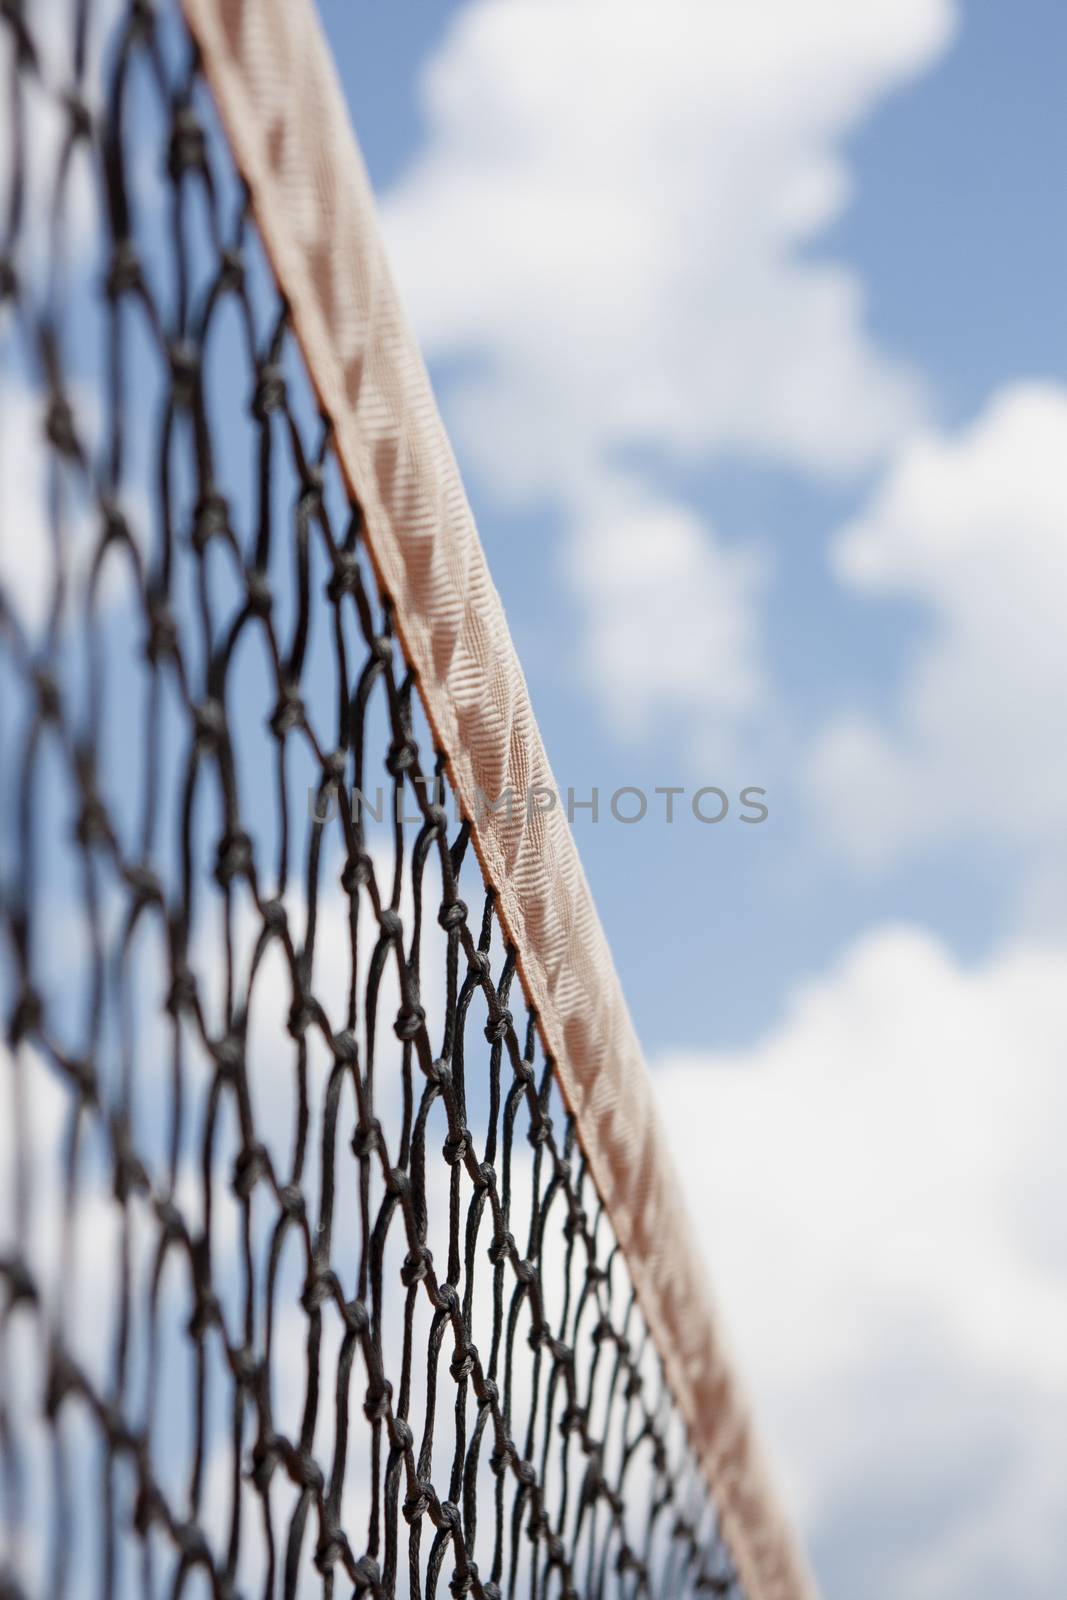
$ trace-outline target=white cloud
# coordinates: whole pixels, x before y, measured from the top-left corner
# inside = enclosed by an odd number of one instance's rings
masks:
[[[1067,451],[1067,389],[1030,382],[1001,390],[976,421],[957,435],[923,433],[903,450],[865,510],[837,539],[833,561],[843,583],[865,595],[903,597],[923,605],[933,622],[903,679],[891,720],[883,723],[864,715],[844,715],[826,729],[812,756],[810,782],[815,802],[834,837],[860,863],[877,864],[919,841],[982,835],[1039,849],[1058,834],[1067,801],[1067,760],[1056,737],[1067,701],[1067,546],[1063,534],[1062,462]]]
[[[797,6],[790,0],[662,0],[477,0],[461,10],[422,80],[428,136],[421,154],[384,206],[385,226],[419,336],[431,356],[474,358],[450,390],[449,414],[464,454],[499,495],[522,501],[555,500],[565,511],[573,574],[595,638],[587,659],[594,687],[602,693],[619,651],[635,652],[643,609],[582,578],[628,558],[628,549],[602,550],[612,537],[587,503],[612,501],[619,454],[635,444],[676,462],[739,453],[829,474],[848,473],[874,460],[914,422],[921,402],[917,381],[876,346],[865,328],[862,287],[847,269],[803,253],[848,197],[842,142],[885,94],[931,64],[951,38],[955,13],[949,0],[884,0],[851,9],[829,0]],[[672,574],[675,623],[660,640],[648,692],[657,703],[691,710],[695,667],[709,720],[728,723],[751,709],[758,679],[756,594],[714,532],[656,488],[652,469],[643,473],[645,567],[653,570],[665,542],[683,570]],[[692,636],[720,622],[725,613],[738,619],[712,662],[693,658]],[[696,598],[722,581],[721,599],[707,616]],[[633,513],[612,536],[618,547],[632,543]],[[608,688],[609,712],[621,693]]]
[[[1066,956],[1019,944],[978,969],[966,970],[929,934],[902,926],[877,930],[854,945],[829,973],[798,988],[782,1021],[749,1048],[732,1053],[670,1056],[656,1076],[660,1099],[716,1283],[809,1536],[815,1535],[830,1599],[846,1593],[849,1531],[865,1546],[854,1577],[868,1596],[973,1597],[992,1573],[1008,1575],[999,1592],[1038,1597],[1060,1591],[1064,1556],[1050,1547],[1067,1466],[1067,1257],[1061,1137],[1067,1105],[1064,1075]]]
[[[586,608],[587,622],[581,646],[584,669],[613,725],[624,734],[642,734],[663,709],[709,713],[730,723],[754,711],[766,691],[756,619],[765,577],[765,562],[756,550],[732,548],[715,538],[690,509],[658,496],[635,479],[609,481],[583,503],[579,525],[582,535],[566,544],[563,561],[565,577]]]

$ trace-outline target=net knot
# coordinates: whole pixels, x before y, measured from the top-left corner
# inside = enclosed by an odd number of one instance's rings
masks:
[[[176,407],[182,408],[191,407],[194,401],[199,373],[199,357],[195,346],[189,340],[177,339],[170,345],[169,354],[173,399]]]
[[[162,1497],[155,1485],[149,1482],[142,1482],[138,1490],[134,1505],[133,1518],[134,1528],[143,1539],[149,1532],[153,1523],[165,1515]]]
[[[304,708],[301,696],[293,686],[287,685],[282,691],[275,709],[270,718],[268,725],[276,738],[282,739],[292,730],[302,725],[304,720]]]
[[[21,1303],[38,1304],[38,1294],[35,1282],[31,1272],[26,1263],[19,1257],[9,1257],[0,1262],[0,1269],[6,1281],[7,1291],[7,1307],[11,1308]]]
[[[172,1535],[182,1555],[184,1561],[190,1565],[202,1565],[209,1568],[211,1564],[210,1550],[203,1530],[194,1522],[178,1523],[173,1529]]]
[[[256,568],[246,572],[246,592],[249,609],[254,616],[264,619],[270,615],[273,605],[273,598],[268,577]]]
[[[473,1177],[473,1181],[476,1187],[488,1191],[495,1191],[496,1185],[496,1172],[492,1164],[488,1162],[482,1162],[477,1167]]]
[[[528,1286],[535,1281],[537,1274],[536,1265],[529,1258],[522,1258],[514,1263],[513,1270],[520,1285]]]
[[[378,1562],[368,1555],[363,1555],[356,1561],[353,1571],[354,1593],[356,1597],[368,1594],[378,1595],[382,1592]]]
[[[290,1477],[300,1488],[316,1493],[320,1493],[324,1485],[323,1473],[318,1464],[305,1449],[301,1448],[290,1453],[287,1462],[287,1469]]]
[[[174,1243],[187,1238],[183,1217],[176,1204],[171,1200],[160,1199],[155,1202],[155,1214],[161,1227],[164,1243]]]
[[[239,252],[236,248],[226,247],[221,251],[219,283],[221,290],[232,292],[241,292],[245,283],[245,267]]]
[[[95,844],[105,844],[111,839],[111,833],[105,807],[94,787],[91,786],[91,779],[86,779],[86,789],[83,795],[83,800],[75,827],[75,837],[83,849],[89,849]]]
[[[176,622],[164,599],[159,594],[150,593],[147,605],[149,624],[148,636],[145,646],[145,655],[150,664],[155,665],[167,657],[176,655],[178,638]]]
[[[259,367],[252,405],[253,416],[262,422],[284,405],[286,396],[286,387],[280,366],[271,362],[265,362]]]
[[[369,883],[373,875],[373,862],[367,854],[361,852],[347,860],[341,874],[341,885],[347,895],[353,897],[357,895],[359,889]]]
[[[381,910],[378,917],[381,938],[394,943],[399,943],[403,931],[401,919],[395,910],[387,907]]]
[[[212,1327],[222,1326],[222,1316],[220,1303],[214,1294],[200,1291],[194,1309],[187,1325],[189,1336],[196,1341],[202,1340]]]
[[[478,1349],[473,1343],[468,1343],[464,1348],[457,1347],[455,1355],[450,1365],[450,1373],[454,1381],[459,1382],[469,1377],[473,1371],[478,1361]]]
[[[349,1547],[343,1534],[337,1527],[333,1527],[319,1538],[314,1559],[316,1569],[324,1576],[329,1572],[338,1560],[343,1558]]]
[[[355,1297],[344,1305],[342,1314],[348,1331],[358,1336],[366,1332],[370,1325],[369,1313],[363,1301]]]
[[[425,1068],[425,1075],[429,1083],[441,1091],[447,1091],[452,1083],[452,1076],[449,1062],[444,1058],[436,1058]]]
[[[403,738],[392,742],[387,753],[385,763],[386,769],[392,777],[399,778],[408,772],[417,763],[417,751],[411,739]]]
[[[282,1187],[278,1192],[278,1203],[283,1213],[288,1220],[299,1222],[304,1220],[306,1213],[306,1206],[304,1197],[300,1189],[296,1185],[290,1184]]]
[[[549,1141],[552,1135],[552,1123],[551,1118],[545,1115],[541,1115],[532,1121],[527,1133],[527,1137],[530,1144],[535,1147],[542,1145]]]
[[[468,969],[471,975],[478,978],[486,979],[491,977],[491,961],[487,952],[476,950],[468,957]]]
[[[287,914],[283,903],[278,898],[270,898],[262,902],[261,909],[262,920],[266,928],[273,934],[283,934],[287,926]]]
[[[92,131],[92,121],[89,107],[83,96],[74,88],[65,91],[62,97],[64,107],[68,115],[70,137],[75,141],[84,141],[90,138]]]
[[[421,1006],[417,1005],[409,1009],[402,1009],[398,1014],[394,1027],[395,1034],[401,1041],[409,1042],[415,1039],[423,1029],[425,1022],[425,1012]]]
[[[511,1011],[504,1007],[498,1017],[486,1024],[484,1031],[487,1041],[491,1044],[502,1042],[506,1039],[508,1032],[513,1026],[513,1017]]]
[[[211,1052],[219,1077],[226,1081],[233,1082],[237,1077],[243,1064],[244,1054],[243,1042],[239,1035],[229,1033],[211,1045]]]
[[[220,745],[225,729],[225,716],[222,704],[216,698],[208,698],[194,707],[193,714],[197,748],[203,753],[215,752]]]
[[[456,899],[450,903],[442,906],[438,913],[438,922],[442,929],[449,931],[460,926],[466,922],[468,911],[468,907],[462,899]]]
[[[386,1177],[385,1184],[387,1193],[391,1196],[402,1201],[410,1195],[410,1179],[406,1170],[399,1166],[389,1167]]]
[[[58,721],[61,713],[61,699],[58,685],[54,676],[44,668],[37,668],[33,675],[34,686],[36,691],[40,717],[46,721]]]
[[[140,262],[132,240],[126,238],[115,243],[105,281],[105,293],[113,302],[124,294],[142,290],[144,282]]]
[[[26,1037],[39,1031],[43,1017],[43,1007],[40,994],[28,984],[22,988],[14,1008],[9,1028],[9,1044],[13,1049]]]
[[[115,1117],[112,1121],[113,1169],[113,1193],[117,1202],[124,1205],[135,1193],[147,1193],[150,1187],[148,1174],[143,1163],[134,1151],[126,1124],[120,1119]]]
[[[96,1071],[88,1060],[76,1058],[66,1058],[63,1063],[64,1069],[76,1088],[86,1106],[99,1106],[98,1081]]]
[[[324,1272],[316,1272],[310,1274],[301,1297],[301,1307],[310,1315],[329,1299],[341,1299],[341,1290],[336,1273],[327,1268]]]
[[[290,1008],[287,1021],[287,1027],[291,1037],[298,1041],[304,1036],[314,1017],[313,1009],[307,996],[299,993],[294,1000]]]
[[[335,1059],[339,1064],[352,1065],[358,1060],[358,1051],[355,1037],[351,1030],[345,1029],[334,1034],[331,1043],[331,1049]]]
[[[413,1448],[414,1440],[413,1431],[405,1418],[393,1418],[387,1425],[392,1447],[397,1453],[404,1454]]]
[[[253,865],[253,854],[251,838],[242,831],[238,830],[223,835],[217,847],[215,876],[218,883],[224,890],[236,877],[251,877]]]
[[[447,1312],[451,1316],[458,1316],[460,1308],[459,1295],[455,1285],[447,1282],[439,1285],[434,1302],[437,1309]]]
[[[499,1405],[499,1385],[492,1379],[486,1378],[483,1383],[481,1395],[479,1397],[483,1406],[493,1409]]]
[[[531,1488],[536,1484],[537,1480],[535,1468],[529,1460],[523,1459],[517,1459],[514,1463],[514,1469],[515,1475],[523,1488]]]
[[[360,586],[360,573],[358,561],[354,553],[342,547],[332,551],[333,572],[326,586],[327,597],[334,605],[338,604],[344,595],[355,593]]]
[[[553,1531],[548,1531],[546,1540],[547,1562],[550,1567],[559,1568],[566,1564],[566,1551],[562,1540],[558,1534]]]
[[[471,1593],[475,1583],[477,1575],[476,1567],[472,1564],[467,1570],[455,1569],[449,1584],[450,1593],[458,1600],[463,1596]]]
[[[328,786],[333,785],[342,786],[344,781],[348,758],[348,752],[344,747],[335,750],[325,757],[323,764],[325,778]]]
[[[214,490],[209,490],[202,495],[194,508],[192,538],[192,546],[201,555],[213,539],[225,536],[229,531],[229,523],[227,502],[222,494]]]
[[[260,1143],[253,1143],[245,1146],[239,1153],[235,1161],[232,1186],[237,1197],[245,1200],[249,1198],[259,1180],[267,1175],[270,1170],[269,1158],[265,1147]]]
[[[559,1427],[561,1433],[565,1438],[572,1433],[581,1433],[585,1430],[587,1423],[587,1414],[584,1408],[579,1405],[570,1405],[564,1409],[560,1418]]]
[[[253,1351],[244,1345],[232,1350],[230,1354],[230,1365],[238,1386],[249,1388],[255,1384],[261,1371],[260,1365]]]
[[[442,1153],[445,1160],[451,1167],[464,1160],[471,1149],[471,1133],[467,1127],[462,1127],[457,1133],[446,1140],[442,1148]]]
[[[67,1396],[81,1387],[80,1376],[76,1367],[63,1349],[54,1344],[51,1350],[44,1402],[45,1412],[50,1422],[54,1423],[59,1410]]]
[[[425,1515],[431,1504],[433,1493],[433,1485],[426,1479],[417,1479],[415,1490],[406,1497],[403,1503],[402,1512],[405,1519],[410,1525]]]
[[[368,1157],[380,1148],[382,1140],[382,1132],[380,1123],[376,1118],[358,1125],[351,1139],[351,1149],[358,1159],[364,1159]]]
[[[80,459],[81,452],[75,429],[73,411],[66,397],[61,394],[55,394],[52,398],[47,411],[45,423],[45,431],[48,441],[59,454],[74,460]]]
[[[281,1443],[275,1434],[268,1433],[261,1436],[253,1447],[252,1456],[252,1468],[249,1474],[250,1479],[261,1494],[266,1494],[275,1470],[281,1459]]]
[[[400,1276],[405,1287],[410,1287],[415,1283],[424,1279],[427,1273],[432,1267],[432,1252],[423,1244],[409,1251],[401,1267]]]
[[[171,132],[168,162],[168,172],[172,181],[177,183],[187,171],[203,171],[206,167],[206,143],[204,131],[193,109],[187,105],[179,108],[175,115]]]
[[[563,1225],[564,1236],[567,1241],[571,1241],[584,1235],[587,1227],[587,1216],[581,1207],[574,1205],[565,1219]]]
[[[516,1248],[514,1236],[510,1231],[504,1231],[495,1235],[488,1248],[488,1256],[491,1263],[495,1265],[499,1265],[513,1254]]]
[[[522,1057],[514,1067],[514,1074],[517,1081],[527,1089],[536,1089],[536,1076],[533,1063]]]
[[[101,510],[105,545],[116,542],[132,543],[128,521],[117,501],[109,496],[101,500]]]
[[[392,1395],[392,1386],[389,1381],[383,1379],[380,1383],[369,1386],[366,1394],[364,1406],[364,1413],[367,1419],[372,1422],[384,1420],[388,1414]]]
[[[146,864],[124,864],[122,868],[122,878],[133,892],[138,906],[150,903],[162,904],[163,900],[162,886],[156,873]]]
[[[536,1509],[531,1512],[526,1525],[526,1536],[533,1543],[539,1541],[549,1528],[549,1524],[542,1509]]]
[[[447,832],[448,816],[444,806],[438,803],[433,803],[427,809],[425,815],[425,825],[428,837],[435,837],[442,836]]]
[[[190,1010],[195,1007],[197,992],[195,979],[191,971],[183,964],[175,964],[174,973],[165,1003],[166,1009],[172,1017],[177,1017],[182,1010]]]
[[[452,1532],[458,1530],[461,1525],[461,1516],[458,1505],[449,1500],[438,1503],[436,1507],[431,1506],[431,1517],[436,1528],[440,1531]]]
[[[4,253],[0,257],[0,304],[15,298],[18,292],[18,280],[14,265],[8,254]]]

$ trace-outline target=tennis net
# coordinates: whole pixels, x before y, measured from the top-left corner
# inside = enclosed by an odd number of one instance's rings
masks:
[[[293,136],[286,103],[335,105],[311,8],[267,4],[7,3],[2,12],[0,582],[0,766],[4,1094],[0,1437],[3,1596],[429,1596],[802,1595],[807,1578],[758,1469],[749,1426],[703,1301],[691,1291],[684,1225],[659,1147],[613,1161],[607,1122],[646,1121],[643,1079],[611,1076],[632,1045],[568,840],[472,807],[473,785],[498,794],[517,751],[541,750],[476,551],[448,539],[467,514],[446,465],[427,519],[414,493],[429,469],[410,437],[430,437],[418,368],[388,387],[399,349],[351,136],[330,123],[327,148]],[[475,691],[434,562],[442,553],[465,604],[497,631],[488,699]],[[339,211],[358,232],[354,256],[328,238]],[[680,1312],[658,1288],[680,1263]],[[360,361],[330,369],[348,338]]]

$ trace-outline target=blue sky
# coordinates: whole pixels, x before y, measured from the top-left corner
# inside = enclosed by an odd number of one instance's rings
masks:
[[[772,811],[766,826],[576,823],[582,853],[709,1241],[709,1259],[828,1596],[1053,1596],[1067,1578],[1067,1547],[1047,1532],[1067,1459],[1044,1417],[1064,1418],[1067,1372],[1045,1343],[1064,1318],[1063,1188],[1041,1132],[1061,1091],[1065,768],[1054,719],[1067,703],[1067,663],[1052,619],[1067,595],[1057,503],[1067,433],[1066,222],[1051,154],[1062,142],[1067,13],[1052,1],[877,4],[847,18],[841,6],[628,6],[320,0],[401,282],[453,438],[558,779],[581,794],[622,784],[763,785]]]
[[[1054,0],[656,0],[318,0],[381,206],[395,269],[436,386],[560,785],[607,799],[619,785],[766,788],[769,821],[718,825],[576,821],[579,844],[644,1046],[725,1315],[827,1600],[1059,1600],[1067,1579],[1067,1236],[1062,1154],[1067,974],[1067,766],[1060,734],[1067,702],[1067,565],[1062,464],[1067,458],[1067,220],[1058,192],[1067,14]],[[0,510],[24,538],[0,543],[2,574],[37,623],[48,584],[47,536],[28,510],[43,494],[31,360],[17,351],[0,443]],[[144,779],[143,678],[110,671],[101,756],[120,826],[132,830]],[[270,674],[242,655],[231,682],[249,827],[270,856],[273,801],[256,735],[272,706]],[[220,473],[241,520],[252,504],[242,359],[231,324],[213,350]],[[67,356],[86,433],[102,433],[95,262],[70,295]],[[133,385],[132,520],[151,526],[152,358]],[[153,279],[171,265],[147,156],[139,214]],[[77,898],[77,851],[53,849],[41,870],[54,908]],[[309,703],[332,705],[328,642],[319,630],[303,678]],[[41,780],[40,836],[66,839],[59,766]],[[139,619],[116,602],[107,633],[114,663],[137,657]],[[77,952],[58,939],[40,957],[51,986],[74,997]],[[283,544],[271,574],[284,615],[292,576]],[[79,656],[61,663],[72,704],[85,698]],[[15,874],[16,835],[7,825],[0,875]],[[223,612],[238,588],[220,574],[213,594]],[[179,588],[174,606],[189,627],[194,595]],[[52,1015],[78,1032],[71,998]],[[175,467],[179,503],[194,490]]]

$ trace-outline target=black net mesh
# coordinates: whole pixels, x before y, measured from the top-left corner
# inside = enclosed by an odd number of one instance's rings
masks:
[[[176,6],[5,1],[0,10],[0,350],[0,705],[3,1074],[0,1431],[3,1596],[399,1595],[654,1596],[737,1592],[711,1507],[515,975],[406,670],[361,546],[359,509],[348,502]]]

